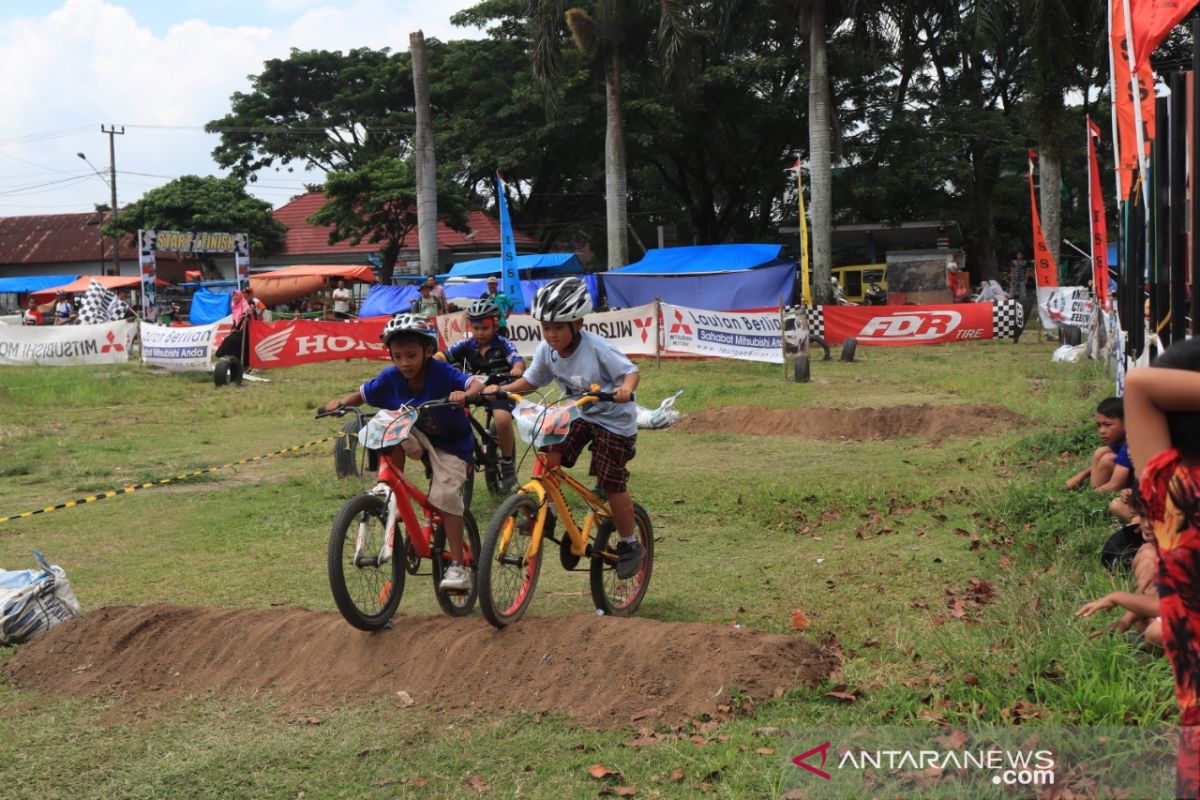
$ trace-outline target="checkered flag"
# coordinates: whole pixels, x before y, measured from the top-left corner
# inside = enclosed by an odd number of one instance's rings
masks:
[[[1012,299],[992,302],[993,339],[1014,338],[1022,331],[1024,324],[1024,310],[1020,302]]]
[[[78,316],[79,324],[97,324],[122,320],[130,309],[117,295],[104,287],[97,280],[91,280],[89,286],[79,303]]]

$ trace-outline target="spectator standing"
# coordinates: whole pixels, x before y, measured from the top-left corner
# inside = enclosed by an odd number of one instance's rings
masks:
[[[54,308],[54,325],[63,325],[74,324],[76,320],[76,312],[72,300],[74,296],[61,290],[56,292],[56,302]]]
[[[346,281],[339,278],[337,288],[332,292],[334,316],[339,319],[349,319],[351,311],[351,301],[352,297],[351,292],[346,286]]]
[[[447,308],[447,299],[444,288],[439,285],[434,275],[428,275],[424,284],[429,287],[431,296],[437,300],[439,309],[437,313],[441,314],[446,312]]]
[[[27,308],[22,312],[22,325],[27,326],[39,326],[45,324],[45,320],[35,299],[31,293],[28,298]]]
[[[1023,323],[1028,320],[1035,299],[1027,290],[1027,284],[1030,273],[1031,265],[1024,255],[1023,251],[1017,251],[1009,266],[1009,296],[1021,303],[1023,311]]]
[[[419,285],[419,296],[412,301],[412,313],[418,314],[424,316],[433,317],[443,312],[444,308],[438,299],[432,295],[431,287],[428,282]]]
[[[498,334],[502,337],[507,337],[508,333],[507,324],[507,317],[513,306],[513,300],[505,293],[499,290],[499,279],[495,276],[490,276],[487,281],[487,289],[479,298],[493,300],[499,310],[498,325]]]

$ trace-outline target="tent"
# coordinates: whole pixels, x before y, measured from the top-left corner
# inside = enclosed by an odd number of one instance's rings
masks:
[[[653,249],[641,261],[603,274],[602,279],[609,305],[614,308],[627,308],[651,303],[658,299],[671,304],[711,310],[733,310],[773,307],[792,303],[796,276],[795,262],[781,255],[782,244],[727,244]]]
[[[269,306],[284,304],[323,289],[329,279],[340,278],[350,281],[373,283],[377,280],[370,266],[356,265],[296,265],[253,275],[250,282],[258,299]]]
[[[140,289],[141,278],[137,276],[118,276],[84,275],[67,284],[39,290],[32,293],[40,304],[52,299],[58,291],[74,294],[80,294],[88,290],[92,280],[99,282],[107,290],[114,291],[121,289]],[[170,284],[160,279],[156,279],[156,286],[169,286]]]
[[[78,279],[78,275],[45,275],[22,277],[0,278],[0,294],[9,293],[16,294],[39,291],[47,288],[51,289],[68,284]]]
[[[411,310],[410,302],[418,296],[419,290],[415,284],[392,286],[373,286],[359,309],[359,317],[388,315]],[[487,284],[485,280],[462,282],[448,282],[443,286],[448,300],[459,298],[477,299],[487,291]],[[533,297],[538,289],[556,278],[541,278],[543,279],[521,281],[526,308],[530,307]],[[597,274],[586,274],[579,276],[587,285],[594,300],[598,297]]]
[[[543,254],[517,256],[516,265],[519,274],[542,277],[558,276],[584,273],[583,264],[574,253],[547,253]],[[497,257],[462,262],[451,266],[448,277],[463,277],[467,278],[497,276],[501,273],[502,259]]]

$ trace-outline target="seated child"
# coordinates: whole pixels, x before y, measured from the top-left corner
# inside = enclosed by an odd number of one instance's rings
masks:
[[[543,340],[538,346],[529,367],[519,379],[498,389],[505,392],[524,393],[556,380],[568,394],[583,394],[594,384],[615,395],[614,403],[598,402],[585,406],[581,417],[573,422],[565,441],[546,449],[546,461],[551,468],[562,464],[571,467],[589,441],[592,458],[589,473],[597,478],[608,499],[619,541],[617,547],[617,576],[624,581],[637,575],[644,551],[636,535],[632,497],[626,485],[629,475],[626,464],[634,454],[637,430],[636,407],[631,402],[640,377],[636,366],[608,340],[582,329],[584,317],[594,309],[585,284],[580,278],[570,277],[549,282],[536,293],[530,314],[541,323]],[[485,392],[497,391],[497,387],[488,387]]]
[[[1109,627],[1111,631],[1122,632],[1134,628],[1140,632],[1147,643],[1158,647],[1162,646],[1162,630],[1157,590],[1154,578],[1157,565],[1157,551],[1153,541],[1153,530],[1146,516],[1138,511],[1134,517],[1145,540],[1134,556],[1131,565],[1135,583],[1135,592],[1113,592],[1082,607],[1076,612],[1076,616],[1089,617],[1098,611],[1119,607],[1125,609],[1126,613]]]
[[[485,297],[472,302],[466,312],[473,336],[465,339],[447,350],[436,353],[435,358],[457,365],[464,364],[471,374],[487,376],[502,374],[519,376],[525,371],[525,362],[510,342],[498,333],[500,310],[493,299]],[[500,450],[501,487],[503,492],[511,492],[516,486],[514,455],[515,439],[512,415],[513,403],[508,397],[496,397],[490,404]]]
[[[1110,504],[1110,509],[1123,523],[1129,522],[1134,514],[1126,491],[1132,483],[1132,466],[1125,437],[1123,402],[1121,398],[1111,397],[1103,400],[1097,406],[1095,418],[1099,435],[1103,444],[1093,453],[1089,466],[1066,481],[1066,489],[1074,489],[1083,485],[1084,481],[1088,481],[1096,492],[1121,492]]]
[[[463,374],[448,364],[432,358],[438,343],[436,330],[429,319],[421,315],[397,314],[385,326],[381,338],[394,364],[347,396],[329,401],[324,408],[329,412],[343,406],[357,406],[366,403],[382,409],[392,409],[444,398],[461,405],[467,397],[479,395],[484,381]],[[453,560],[440,583],[440,589],[470,591],[471,575],[464,567],[462,488],[472,463],[473,440],[467,417],[460,408],[440,407],[422,413],[404,447],[406,455],[417,460],[428,452],[433,474],[428,496],[430,504],[441,513]]]

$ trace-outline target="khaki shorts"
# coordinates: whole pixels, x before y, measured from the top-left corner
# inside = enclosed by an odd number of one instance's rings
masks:
[[[445,514],[461,517],[465,508],[462,495],[462,489],[467,477],[470,466],[464,461],[456,456],[434,447],[426,435],[414,427],[409,444],[414,440],[428,453],[432,468],[432,478],[428,496],[430,505]]]

